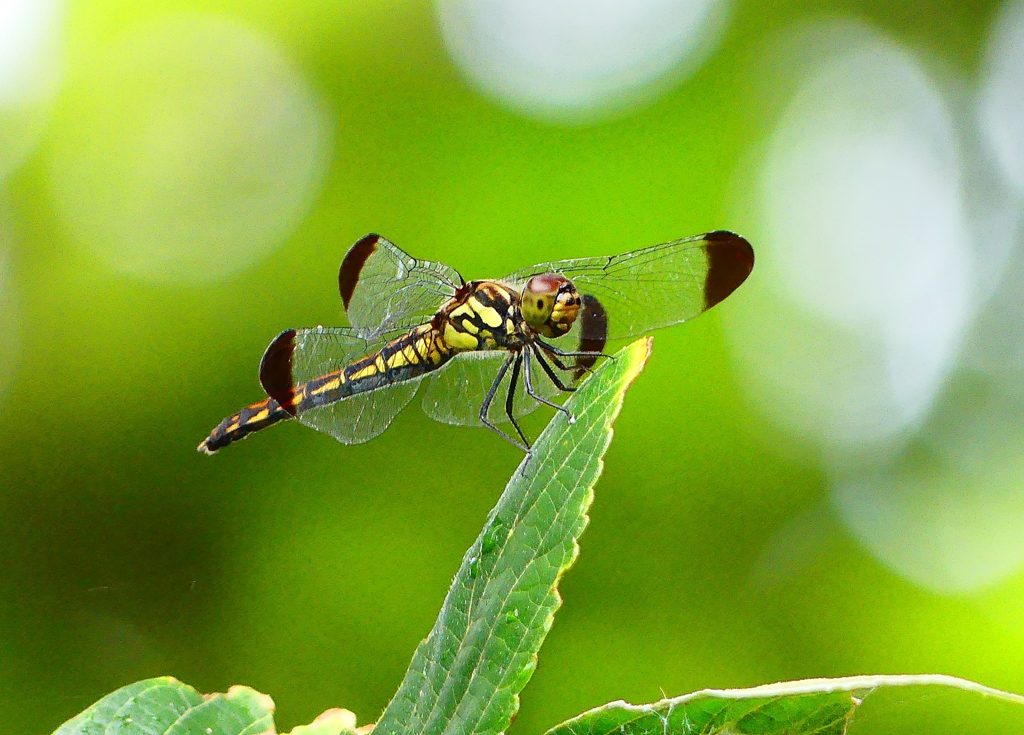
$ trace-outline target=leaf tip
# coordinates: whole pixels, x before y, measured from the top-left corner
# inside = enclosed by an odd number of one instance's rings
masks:
[[[628,364],[627,369],[623,377],[623,384],[628,388],[645,367],[646,363],[650,356],[653,348],[653,337],[649,336],[637,340],[628,346],[626,356],[628,360]]]
[[[333,708],[327,710],[322,713],[314,720],[314,724],[320,724],[327,723],[339,725],[343,730],[352,731],[356,731],[357,719],[355,714],[349,710],[341,708]]]
[[[232,685],[223,696],[227,699],[233,701],[240,701],[266,713],[273,713],[277,707],[270,696],[243,685]],[[205,695],[208,697],[217,695]]]

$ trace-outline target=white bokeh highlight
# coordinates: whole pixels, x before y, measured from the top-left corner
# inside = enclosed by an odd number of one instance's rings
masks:
[[[892,43],[866,31],[857,43],[849,44],[808,75],[782,116],[766,148],[756,193],[759,284],[744,308],[730,310],[729,326],[756,401],[773,419],[824,447],[831,454],[890,448],[903,440],[923,419],[954,364],[972,308],[972,254],[961,194],[957,148],[952,119],[935,85],[911,55]]]
[[[5,177],[19,166],[37,145],[45,129],[59,85],[61,63],[60,36],[63,6],[59,0],[0,0],[0,178]]]
[[[1024,197],[1024,0],[1006,3],[1001,10],[990,39],[980,95],[979,115],[984,133],[1001,170],[1020,196]]]
[[[52,73],[54,46],[61,7],[57,0],[0,0],[0,104],[9,105],[37,99],[47,91],[47,74]]]
[[[69,95],[68,112],[55,136],[51,170],[52,189],[59,213],[73,237],[118,272],[155,281],[193,283],[215,280],[252,266],[284,241],[307,211],[320,186],[330,152],[331,126],[323,104],[295,67],[271,41],[242,24],[212,16],[171,16],[140,27],[113,45],[82,76]]]
[[[492,99],[527,115],[554,122],[583,122],[625,110],[650,98],[694,70],[719,41],[729,0],[436,0],[436,10],[445,44],[459,69],[470,82]]]
[[[835,473],[832,502],[843,524],[877,559],[908,580],[935,593],[972,596],[1000,585],[1024,567],[1024,447],[1024,346],[1024,291],[1020,287],[1024,266],[1024,241],[1018,235],[1007,263],[1000,248],[988,251],[988,257],[1000,262],[1002,279],[993,290],[984,289],[981,309],[972,322],[955,372],[915,436],[914,446],[887,466],[867,471]],[[991,228],[975,229],[976,237],[983,237]]]
[[[820,46],[829,51],[803,79],[763,151],[759,173],[746,198],[755,214],[751,235],[758,248],[759,268],[747,299],[724,313],[751,396],[768,416],[818,450],[830,479],[830,507],[842,526],[876,559],[909,582],[938,594],[972,596],[996,588],[1024,567],[1024,381],[1024,206],[1013,192],[1015,105],[1023,88],[1011,79],[1021,41],[1011,33],[1024,19],[1017,2],[1002,12],[989,41],[989,64],[978,96],[947,79],[940,82],[951,104],[918,58],[866,27],[853,34],[849,23],[817,29]],[[778,533],[763,556],[771,573],[816,550],[787,531]]]
[[[998,583],[1015,573],[1024,562],[1024,538],[1020,531],[1024,515],[1024,495],[1021,478],[1024,473],[1024,454],[1017,453],[1016,460],[1008,464],[990,464],[983,473],[965,473],[932,458],[907,469],[897,467],[884,474],[852,478],[836,483],[832,493],[833,504],[848,530],[881,562],[908,580],[941,595],[972,593]]]

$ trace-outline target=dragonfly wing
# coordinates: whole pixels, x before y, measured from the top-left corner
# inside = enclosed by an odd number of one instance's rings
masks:
[[[371,234],[362,238],[350,248],[339,269],[339,289],[350,324],[361,336],[368,339],[428,321],[463,283],[463,278],[453,268],[437,262],[416,260],[386,239],[376,234]]]
[[[461,353],[428,378],[422,399],[422,408],[429,417],[441,423],[466,426],[483,426],[478,415],[486,396],[509,353],[505,351],[478,351]],[[511,377],[511,370],[504,377],[495,394],[488,415],[492,423],[508,423],[505,405]],[[540,404],[526,393],[522,373],[518,379],[513,411],[516,417],[524,416],[535,410]],[[532,371],[535,392],[550,400],[561,393],[534,360]],[[571,375],[557,371],[566,385],[571,379]]]
[[[531,276],[546,273],[559,273],[570,279],[581,293],[596,300],[605,313],[606,339],[635,337],[656,329],[680,323],[699,315],[724,299],[744,281],[754,267],[753,249],[744,238],[729,232],[716,231],[614,256],[573,259],[540,264],[512,274],[501,280],[520,288]],[[601,319],[591,319],[590,331],[595,331]]]
[[[370,392],[356,394],[340,401],[314,408],[299,414],[298,418],[302,423],[331,436],[344,444],[358,444],[366,442],[378,436],[388,428],[396,415],[412,401],[422,380],[421,376],[411,380],[387,385]]]
[[[402,382],[386,384],[374,390],[356,394],[328,403],[312,406],[310,401],[294,403],[290,397],[302,393],[304,385],[342,370],[349,364],[380,349],[381,340],[369,341],[353,328],[317,328],[288,330],[277,337],[264,354],[260,369],[260,379],[266,393],[302,423],[335,438],[345,444],[356,444],[368,441],[386,430],[394,418],[414,397],[422,376]]]

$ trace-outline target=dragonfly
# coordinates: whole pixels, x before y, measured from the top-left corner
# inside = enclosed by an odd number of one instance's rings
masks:
[[[741,285],[753,269],[754,253],[747,240],[729,231],[715,231],[608,257],[589,257],[541,263],[498,279],[467,281],[450,265],[415,259],[379,234],[369,234],[357,241],[346,254],[339,269],[338,286],[350,327],[287,329],[269,344],[259,366],[259,380],[268,397],[225,418],[197,448],[208,454],[281,421],[295,419],[346,444],[364,443],[383,433],[426,383],[420,405],[429,417],[446,424],[486,427],[526,452],[531,445],[517,420],[544,404],[573,418],[554,398],[573,391],[602,356],[609,340],[635,337],[691,319],[719,303]]]

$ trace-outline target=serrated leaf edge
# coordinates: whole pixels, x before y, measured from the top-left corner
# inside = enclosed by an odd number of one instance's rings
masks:
[[[565,728],[571,730],[573,724],[610,709],[622,710],[635,713],[638,717],[655,714],[659,708],[673,707],[703,698],[733,699],[737,700],[846,692],[850,692],[854,711],[873,690],[884,687],[926,686],[947,686],[1024,705],[1024,696],[986,686],[970,680],[943,674],[908,674],[902,675],[863,675],[835,678],[819,678],[772,683],[749,688],[723,689],[702,689],[673,698],[666,698],[653,703],[637,705],[619,699],[588,710],[549,729],[547,734]]]

